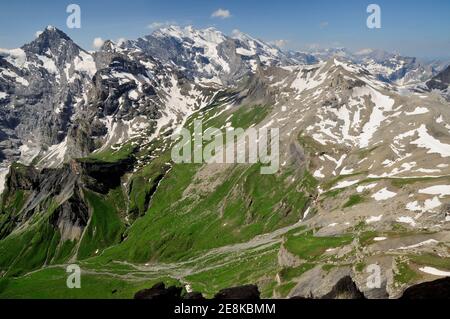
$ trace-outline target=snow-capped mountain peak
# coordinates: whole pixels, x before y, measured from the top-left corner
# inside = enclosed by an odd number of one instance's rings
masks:
[[[68,46],[74,46],[78,47],[65,33],[58,29],[52,26],[47,26],[38,36],[35,40],[28,44],[22,47],[26,50],[32,51],[33,53],[40,54],[44,54],[48,49],[53,50],[63,49],[63,47]]]
[[[204,29],[196,29],[192,26],[187,26],[183,27],[176,25],[172,25],[167,27],[156,30],[152,35],[156,37],[173,37],[181,40],[186,39],[192,40],[197,44],[201,44],[205,45],[205,43],[218,45],[223,42],[226,38],[224,34],[216,29],[212,27]]]

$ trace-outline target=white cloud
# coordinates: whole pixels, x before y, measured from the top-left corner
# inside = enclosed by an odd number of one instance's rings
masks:
[[[176,25],[178,24],[174,21],[155,21],[151,23],[146,27],[153,30],[154,30],[158,29],[172,25]]]
[[[213,12],[211,16],[213,18],[215,18],[226,19],[231,17],[231,12],[229,10],[220,8],[219,9]]]
[[[275,40],[270,42],[270,44],[272,44],[280,48],[282,48],[286,46],[289,42],[288,40],[280,39],[279,40]]]
[[[100,49],[104,43],[104,40],[102,38],[98,37],[94,39],[93,42],[92,46],[96,49]]]

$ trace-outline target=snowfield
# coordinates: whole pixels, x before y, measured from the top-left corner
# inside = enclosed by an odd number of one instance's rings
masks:
[[[427,129],[425,124],[422,124],[418,130],[416,130],[419,135],[418,139],[411,142],[411,144],[416,145],[420,147],[428,149],[428,154],[433,154],[433,153],[441,155],[443,157],[450,157],[450,144],[445,144],[441,142],[428,133]]]
[[[436,185],[423,189],[419,190],[419,193],[423,194],[434,195],[438,195],[442,198],[450,195],[450,185]]]
[[[392,192],[388,190],[386,189],[388,188],[384,188],[373,195],[371,196],[377,201],[381,201],[389,199],[394,197],[398,194],[393,192]]]
[[[428,267],[425,267],[419,268],[419,270],[425,273],[430,274],[435,276],[444,277],[450,277],[450,271],[444,271],[437,269],[436,268],[427,266]]]

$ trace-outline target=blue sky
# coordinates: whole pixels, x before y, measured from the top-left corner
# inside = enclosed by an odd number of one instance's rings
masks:
[[[121,38],[134,39],[152,32],[148,25],[168,22],[182,25],[191,24],[196,27],[206,27],[213,26],[228,34],[237,29],[267,41],[285,40],[286,47],[296,49],[315,47],[343,46],[353,50],[365,48],[377,48],[412,56],[427,57],[450,57],[450,0],[414,0],[310,0],[306,1],[294,0],[230,0],[226,1],[206,0],[130,0],[126,1],[112,0],[74,0],[70,1],[40,0],[16,0],[2,3],[0,14],[0,48],[14,48],[34,39],[35,33],[48,25],[53,25],[61,29],[87,50],[92,50],[94,38],[111,39],[115,40]],[[68,29],[66,25],[66,6],[74,2],[82,7],[82,29]],[[371,2],[381,6],[382,29],[367,29],[366,22],[368,15],[366,8]],[[220,8],[229,11],[230,17],[212,17],[212,13]]]

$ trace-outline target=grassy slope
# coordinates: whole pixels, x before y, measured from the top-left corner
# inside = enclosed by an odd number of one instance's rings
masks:
[[[64,268],[48,268],[20,278],[6,278],[0,279],[0,299],[28,298],[37,299],[50,299],[54,298],[69,299],[124,298],[132,298],[138,290],[150,287],[157,282],[162,280],[169,284],[178,284],[178,281],[168,278],[148,279],[143,279],[139,281],[130,281],[109,276],[104,275],[82,274],[81,279],[81,289],[68,289],[66,284],[67,276]]]
[[[201,256],[209,249],[250,240],[257,235],[297,222],[309,203],[310,195],[315,194],[317,183],[306,170],[295,182],[291,182],[294,172],[286,171],[278,175],[260,175],[259,165],[233,165],[224,173],[226,178],[215,188],[209,192],[197,191],[195,176],[201,166],[196,164],[175,164],[167,174],[166,163],[170,161],[170,152],[164,152],[130,177],[129,204],[124,206],[125,199],[121,189],[115,190],[105,197],[91,192],[84,193],[93,212],[93,218],[79,249],[79,257],[88,259],[83,264],[84,269],[110,272],[110,274],[83,274],[81,290],[68,290],[64,284],[67,276],[62,268],[44,269],[20,278],[8,278],[0,280],[0,298],[22,297],[41,298],[130,298],[137,290],[150,287],[153,283],[162,280],[170,284],[176,281],[166,272],[138,274],[134,269],[114,266],[112,260],[124,260],[139,263],[153,261],[174,262]],[[275,292],[285,297],[295,285],[295,279],[311,268],[327,262],[323,255],[326,250],[350,244],[353,240],[351,235],[336,237],[314,237],[311,232],[290,232],[284,244],[288,251],[306,261],[297,267],[280,269],[277,262],[278,244],[260,251],[249,251],[237,256],[231,255],[221,255],[196,265],[199,269],[184,278],[195,288],[211,296],[220,289],[240,284],[258,283],[264,296],[269,297]],[[267,115],[268,109],[255,105],[221,113],[222,107],[207,110],[196,115],[204,120],[204,127],[221,127],[227,119],[233,126],[245,128],[260,121]],[[135,149],[127,148],[123,150],[105,152],[91,156],[87,160],[117,161],[131,155]],[[37,257],[48,251],[54,235],[43,230],[38,231],[44,239],[31,241],[41,243],[30,247],[30,251],[38,251]],[[0,262],[10,263],[16,251],[12,241],[2,241],[0,245]],[[126,240],[118,245],[124,226],[120,216],[128,208],[136,222],[126,232]],[[63,263],[73,248],[74,243],[65,243],[59,250],[61,256],[52,258]],[[343,205],[348,207],[359,204],[365,198],[353,196]],[[361,235],[360,243],[369,243],[376,234],[366,232]],[[147,210],[146,206],[150,194],[153,194],[151,207]],[[154,194],[155,187],[160,176],[166,174]],[[193,116],[185,125],[192,130]],[[134,280],[122,277],[135,272]],[[332,180],[324,189],[332,187],[338,180]],[[190,186],[194,186],[188,197],[185,190]],[[277,273],[281,281],[279,285],[274,281]],[[95,251],[107,248],[98,257]],[[309,141],[300,140],[305,144]]]
[[[125,159],[131,156],[135,152],[136,147],[130,142],[117,149],[110,148],[97,153],[93,153],[86,158],[78,159],[79,161],[90,162],[101,162],[114,163]]]
[[[64,253],[57,248],[60,241],[60,236],[59,232],[55,231],[48,221],[56,206],[50,203],[48,210],[34,216],[29,222],[29,226],[25,229],[11,234],[0,242],[0,270],[4,271],[9,275],[15,275],[20,274],[27,270],[35,269],[46,263],[51,263],[52,260],[61,258]]]
[[[304,172],[293,181],[294,172],[289,170],[277,175],[260,175],[260,165],[236,165],[229,168],[222,183],[210,192],[191,193],[186,197],[185,190],[196,183],[194,177],[201,165],[185,164],[174,165],[161,182],[152,199],[152,207],[145,213],[145,204],[149,194],[154,188],[154,181],[165,172],[165,164],[171,159],[167,151],[133,175],[130,180],[129,209],[139,217],[129,230],[125,241],[106,250],[101,256],[90,259],[86,265],[90,269],[103,270],[110,267],[110,261],[120,259],[143,263],[150,260],[173,261],[200,256],[202,252],[217,247],[247,241],[258,235],[297,222],[305,210],[318,184],[308,172]],[[227,256],[232,261],[222,264],[222,259],[210,260],[203,264],[204,269],[186,277],[193,287],[211,296],[220,289],[239,284],[258,283],[264,296],[272,296],[274,287],[282,295],[288,292],[294,278],[315,264],[306,264],[296,268],[279,269],[277,260],[278,246],[261,251],[245,253],[240,257]],[[96,286],[89,292],[67,290],[62,280],[67,277],[59,270],[44,270],[4,283],[3,296],[16,296],[30,287],[36,287],[35,292],[25,294],[31,297],[69,297],[76,296],[113,298],[131,296],[130,290],[135,291],[141,283],[128,282],[109,276],[85,275],[83,280],[87,283],[87,287]],[[117,241],[122,228],[117,209],[117,193],[106,197],[86,191],[85,195],[93,212],[93,217],[81,243],[78,254],[80,258],[95,256],[97,249],[105,248]],[[221,127],[227,120],[234,127],[246,128],[262,120],[270,109],[266,107],[256,106],[236,109],[232,117],[221,108],[207,110],[197,116],[203,119],[204,127]],[[335,243],[332,238],[323,244],[324,239],[300,238],[289,236],[288,246],[297,249],[305,249],[313,242],[316,254],[329,247],[343,243],[340,239]],[[119,151],[108,151],[92,156],[85,160],[115,161],[130,155],[132,151],[127,148]],[[60,289],[49,291],[42,281],[51,276],[49,287],[55,285]],[[281,275],[282,285],[278,287],[274,279],[279,271]],[[185,125],[192,130],[194,116]],[[109,269],[113,273],[121,273],[122,269]],[[142,287],[148,287],[151,282],[145,282]],[[115,289],[119,290],[114,296],[110,293]]]
[[[113,244],[120,242],[125,227],[114,204],[116,200],[122,201],[124,200],[123,195],[120,199],[121,189],[114,191],[104,198],[100,195],[90,191],[85,190],[85,196],[92,210],[92,215],[89,223],[85,231],[79,247],[78,254],[78,259],[84,259],[95,255],[98,250],[102,250]]]
[[[317,182],[306,172],[304,177],[292,185],[287,183],[290,172],[280,175],[260,175],[259,165],[237,165],[230,167],[223,182],[211,191],[185,194],[185,190],[191,185],[195,185],[195,175],[201,166],[197,164],[175,164],[160,184],[152,200],[152,204],[146,215],[136,221],[128,232],[128,238],[124,243],[108,250],[103,258],[130,260],[136,262],[145,262],[153,260],[173,261],[194,256],[204,250],[248,240],[259,234],[296,222],[304,211],[309,200],[309,194],[313,192]],[[228,118],[232,126],[246,128],[252,124],[257,123],[267,115],[268,110],[260,106],[242,107],[234,111],[232,119],[227,112],[221,113],[221,109],[210,109],[191,118],[185,126],[192,130],[193,118],[203,118],[203,128],[212,127],[220,127]],[[281,201],[291,209],[285,217],[276,208]],[[151,175],[152,168],[145,176]]]
[[[224,181],[218,187],[208,194],[196,194],[195,198],[184,196],[185,189],[194,182],[193,178],[200,166],[195,164],[180,164],[173,167],[161,183],[152,200],[152,205],[147,214],[136,221],[128,232],[126,241],[109,249],[101,256],[93,260],[100,264],[107,264],[110,259],[121,259],[147,263],[150,259],[173,260],[191,257],[207,249],[248,240],[255,236],[298,221],[309,200],[309,192],[314,192],[315,180],[307,173],[293,185],[287,184],[289,173],[280,176],[260,175],[259,166],[238,165],[230,168]],[[95,251],[105,247],[116,240],[121,226],[113,207],[107,198],[103,199],[97,194],[87,191],[85,195],[93,211],[93,217],[80,246],[79,257],[84,258],[95,255]],[[130,207],[142,213],[146,196],[152,186],[151,182],[159,175],[168,159],[167,152],[131,177]],[[201,288],[212,281],[208,292],[244,281],[249,282],[259,276],[249,277],[244,273],[239,273],[238,269],[248,269],[232,263],[225,267],[208,271],[195,275],[192,279]],[[268,109],[258,106],[246,108],[241,106],[230,120],[233,126],[245,128],[265,118]],[[201,115],[206,123],[206,127],[219,126],[230,116],[226,113],[216,116],[219,110],[210,110]],[[276,251],[272,251],[266,258],[259,262],[260,268],[255,274],[267,275],[268,265],[272,265],[275,273]],[[285,215],[276,211],[276,207],[281,201],[289,208]],[[254,260],[250,258],[247,262],[254,265]],[[104,238],[111,239],[102,244]],[[212,276],[217,279],[211,281]]]
[[[51,215],[56,207],[55,205],[51,205],[48,211],[38,214],[30,222],[30,226],[22,231],[13,233],[0,242],[0,269],[4,271],[8,270],[7,275],[18,275],[28,271],[36,269],[44,265],[51,265],[65,262],[75,253],[74,249],[77,243],[70,241],[66,241],[62,242],[59,230],[54,228],[49,221]],[[112,192],[104,198],[100,195],[86,190],[85,195],[88,201],[92,211],[92,217],[81,242],[78,251],[78,259],[84,259],[94,255],[97,249],[101,250],[113,244],[118,243],[125,228],[120,218],[113,198],[118,196],[121,192]]]

